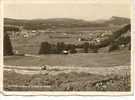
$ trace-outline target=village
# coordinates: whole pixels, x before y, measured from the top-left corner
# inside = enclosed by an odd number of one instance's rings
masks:
[[[39,46],[40,47],[42,42],[47,42],[53,45],[55,45],[60,42],[61,44],[61,42],[68,45],[74,45],[77,51],[75,52],[79,52],[82,53],[86,51],[84,51],[81,48],[81,47],[85,49],[85,47],[80,45],[86,44],[86,46],[89,45],[88,47],[88,49],[90,45],[100,46],[104,41],[108,41],[113,35],[113,30],[103,30],[105,29],[93,30],[86,31],[84,30],[77,31],[69,30],[71,31],[56,30],[52,29],[40,30],[27,30],[22,28],[24,27],[20,26],[17,26],[5,25],[5,27],[13,27],[18,28],[18,31],[6,31],[7,34],[9,34],[10,38],[13,43],[13,48],[14,54],[38,54],[38,53],[40,50]],[[38,51],[31,52],[27,52],[28,49],[31,49],[31,51],[34,51],[30,48],[34,46],[35,46],[36,50],[38,50]],[[64,48],[62,52],[69,53],[70,53],[69,49],[66,49],[69,47],[65,48]],[[128,30],[128,31],[125,35],[125,37],[129,37],[130,35],[130,30]],[[22,47],[26,46],[25,50],[24,48],[22,53],[22,48],[20,48],[21,42],[23,46]],[[90,49],[86,52],[97,52],[98,51],[93,51],[93,49]],[[121,44],[120,47],[121,48],[125,47],[127,45]],[[24,44],[23,41],[28,41],[28,44]],[[35,44],[33,40],[37,39],[36,43]],[[40,40],[41,37],[45,39],[45,41],[43,41],[43,39]],[[18,44],[20,49],[17,48]],[[91,46],[90,48],[92,48]]]

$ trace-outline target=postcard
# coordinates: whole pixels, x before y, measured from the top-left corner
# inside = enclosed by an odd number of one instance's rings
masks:
[[[133,41],[133,8],[132,1],[128,0],[86,0],[71,0],[67,1],[53,0],[49,1],[45,0],[34,1],[34,0],[27,1],[19,0],[20,1],[12,0],[2,0],[1,3],[1,17],[0,15],[1,25],[0,29],[1,51],[0,55],[1,59],[0,62],[1,66],[0,73],[0,82],[1,92],[5,95],[133,95],[133,75],[134,56],[133,48],[134,50]]]

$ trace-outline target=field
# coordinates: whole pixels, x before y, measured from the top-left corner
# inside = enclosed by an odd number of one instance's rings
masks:
[[[46,55],[37,55],[15,56],[5,56],[4,59],[4,89],[7,91],[32,91],[30,90],[39,91],[37,90],[44,91],[96,91],[130,91],[131,86],[130,85],[130,52],[128,51],[115,51],[117,52],[107,53],[88,53],[86,54],[82,53],[78,54],[60,55],[52,55],[54,54]],[[45,71],[41,71],[40,68],[41,65],[47,65],[47,69]]]
[[[130,63],[130,51],[117,51],[119,52],[105,53],[80,53],[76,54],[62,55],[53,54],[43,55],[36,55],[20,56],[5,56],[4,59],[4,64],[7,65],[12,65],[17,66],[15,65],[26,66],[34,66],[49,65],[58,66],[56,65],[63,66],[74,66],[95,67],[105,67],[114,66],[125,65],[129,65]]]

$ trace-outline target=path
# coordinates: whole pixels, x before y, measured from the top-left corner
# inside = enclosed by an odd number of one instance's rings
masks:
[[[53,75],[55,75],[61,73],[78,72],[78,73],[80,72],[91,73],[101,75],[111,75],[109,74],[122,75],[129,74],[130,72],[130,67],[128,66],[122,66],[106,67],[95,67],[97,68],[93,67],[81,67],[65,66],[51,66],[47,65],[47,70],[42,71],[38,65],[38,67],[36,66],[14,66],[4,65],[4,70],[13,71],[17,72],[15,73],[26,74],[43,74],[47,73]]]

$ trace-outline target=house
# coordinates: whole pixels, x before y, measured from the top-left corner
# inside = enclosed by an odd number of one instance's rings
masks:
[[[68,54],[70,52],[66,50],[63,50],[62,53],[64,54]]]
[[[78,37],[78,41],[81,41],[83,39],[79,38]]]
[[[24,38],[28,38],[30,36],[28,34],[24,34],[23,36]]]

